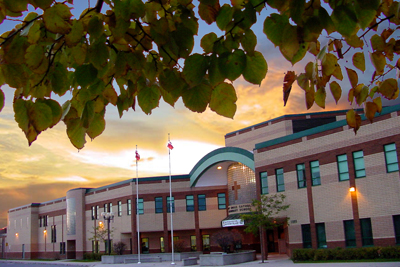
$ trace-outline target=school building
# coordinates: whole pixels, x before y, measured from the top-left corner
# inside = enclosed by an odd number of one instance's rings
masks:
[[[215,150],[204,156],[193,168],[189,174],[171,176],[172,199],[169,193],[169,176],[139,178],[127,180],[97,188],[77,188],[66,192],[66,196],[43,203],[33,203],[8,210],[7,235],[3,234],[0,255],[4,258],[82,258],[85,253],[106,252],[108,244],[93,238],[95,232],[108,226],[108,221],[103,218],[102,212],[113,212],[115,218],[110,222],[112,244],[121,241],[127,245],[124,253],[137,253],[139,247],[142,253],[159,253],[171,251],[171,238],[180,243],[183,251],[199,251],[206,252],[220,250],[211,237],[214,233],[223,229],[236,229],[243,234],[241,249],[260,249],[260,238],[244,232],[245,225],[239,214],[250,212],[252,200],[264,194],[284,193],[290,207],[278,216],[288,220],[287,224],[266,232],[267,248],[269,252],[290,253],[295,248],[321,248],[400,245],[400,178],[399,174],[400,120],[400,104],[384,108],[372,124],[363,118],[362,126],[356,135],[346,124],[346,110],[303,114],[286,115],[226,134],[225,139],[226,146]],[[171,237],[171,211],[173,216],[173,237]],[[137,206],[136,185],[139,189]],[[139,226],[139,243],[137,235]]]

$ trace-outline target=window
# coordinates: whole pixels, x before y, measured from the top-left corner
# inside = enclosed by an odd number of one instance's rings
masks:
[[[142,249],[142,253],[148,254],[149,252],[149,238],[143,238],[141,239]]]
[[[400,243],[400,215],[393,215],[393,221],[395,234],[396,244],[399,245]]]
[[[95,214],[96,219],[100,219],[100,208],[97,204],[96,209],[96,216]]]
[[[372,230],[371,219],[370,218],[366,218],[364,219],[360,219],[361,230],[362,242],[362,246],[373,246],[373,237]]]
[[[326,237],[325,228],[325,224],[323,223],[316,223],[316,228],[317,240],[317,244],[318,248],[327,248]]]
[[[386,168],[388,173],[391,172],[399,171],[398,159],[397,154],[395,142],[384,146],[385,159],[386,163]]]
[[[268,186],[268,177],[267,172],[260,172],[260,178],[261,190],[261,194],[267,194],[269,193]]]
[[[40,216],[39,219],[39,227],[42,227],[42,216]]]
[[[66,250],[65,247],[66,243],[64,242],[60,242],[60,254],[62,255],[66,254]]]
[[[91,209],[91,217],[93,221],[96,217],[96,213],[95,206],[92,206]]]
[[[160,237],[160,250],[163,254],[165,251],[164,237]]]
[[[210,235],[206,234],[204,235],[202,235],[203,247],[203,251],[210,251]]]
[[[112,246],[113,242],[112,244],[112,239],[108,240],[106,240],[104,241],[105,245],[105,250],[106,254],[110,253],[112,249],[113,245]]]
[[[55,243],[57,242],[56,239],[56,225],[52,225],[51,228],[51,243]]]
[[[303,248],[311,248],[312,246],[311,231],[310,224],[304,224],[302,225],[301,226],[302,232],[302,236]]]
[[[348,155],[345,154],[337,156],[337,161],[339,177],[339,181],[342,181],[349,180],[349,172],[348,165],[347,156]]]
[[[128,199],[127,202],[127,215],[131,215],[132,213],[132,208],[131,201],[132,203],[131,199]]]
[[[108,212],[111,212],[109,213],[113,212],[113,208],[112,210],[113,204],[111,203],[109,203]]]
[[[226,198],[225,193],[218,193],[218,209],[226,209]]]
[[[206,195],[202,194],[200,195],[198,195],[198,210],[201,211],[205,211],[206,209]]]
[[[106,202],[104,205],[104,212],[108,212],[108,205]]]
[[[192,195],[187,195],[186,198],[186,211],[194,211],[194,196]]]
[[[171,197],[167,197],[167,213],[170,213],[171,211],[171,205],[172,207],[172,213],[175,212],[174,197],[170,198]]]
[[[138,210],[138,214],[144,214],[144,202],[143,198],[139,198],[138,200],[138,204],[137,208]]]
[[[353,157],[355,174],[355,178],[359,178],[364,177],[366,176],[364,160],[363,151],[355,151],[357,152],[353,152]]]
[[[305,164],[297,164],[296,166],[297,174],[298,188],[305,188],[306,186],[305,168]]]
[[[155,200],[155,213],[163,213],[163,201],[162,197],[156,197]]]
[[[48,222],[49,216],[47,215],[43,217],[44,219],[43,227],[44,225],[45,227],[48,226]]]
[[[120,217],[122,216],[122,202],[120,201],[117,202],[117,209],[119,218]]]
[[[99,241],[97,240],[92,240],[92,253],[99,253]]]
[[[276,182],[277,192],[281,192],[285,191],[284,179],[283,168],[280,168],[275,170],[276,178]]]
[[[343,222],[344,224],[345,239],[346,247],[356,247],[356,241],[354,224],[354,220],[346,220]]]
[[[192,251],[196,251],[196,236],[192,236],[194,235],[190,236],[191,250]]]
[[[320,170],[319,161],[317,160],[315,161],[311,161],[310,164],[311,174],[312,182],[312,186],[321,185]]]

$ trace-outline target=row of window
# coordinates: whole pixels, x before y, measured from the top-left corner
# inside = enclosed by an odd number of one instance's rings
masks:
[[[198,194],[197,199],[198,211],[205,211],[207,206],[206,203],[206,194]],[[195,203],[193,195],[186,195],[186,211],[190,212],[195,210]],[[217,197],[218,199],[218,209],[226,209],[226,197],[225,193],[218,193]],[[163,197],[155,197],[155,213],[163,213]],[[100,206],[91,206],[91,214],[92,220],[96,219],[100,219]],[[174,198],[167,197],[167,213],[173,212],[175,212],[175,203]],[[137,203],[138,203],[137,209],[139,214],[144,214],[144,203],[143,198],[139,198]],[[132,200],[128,199],[126,203],[127,207],[127,215],[131,215],[132,211]],[[122,216],[122,202],[118,200],[117,205],[117,216]],[[104,212],[112,212],[112,203],[105,203],[104,206]]]
[[[383,146],[385,157],[386,169],[388,173],[392,172],[399,171],[399,167],[396,147],[395,143],[391,143]],[[366,172],[365,167],[363,150],[352,152],[355,178],[361,178],[366,176]],[[339,178],[339,181],[345,181],[350,179],[347,154],[337,155],[337,166]],[[320,167],[318,159],[310,162],[311,182],[312,186],[321,185]],[[301,163],[296,165],[297,180],[298,188],[305,188],[307,184],[306,181],[305,163]],[[284,176],[283,168],[275,169],[276,183],[276,191],[281,192],[285,191]],[[268,176],[267,172],[260,172],[260,176],[261,194],[269,194],[268,181]]]
[[[43,216],[39,216],[39,227],[44,227],[48,226],[49,216],[47,215]]]

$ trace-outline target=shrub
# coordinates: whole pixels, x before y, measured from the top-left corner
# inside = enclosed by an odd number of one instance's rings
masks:
[[[105,254],[102,253],[84,253],[83,257],[85,261],[86,260],[99,261],[101,261],[101,256]]]
[[[113,245],[114,252],[118,255],[122,255],[124,251],[126,248],[126,244],[121,241],[118,242]]]

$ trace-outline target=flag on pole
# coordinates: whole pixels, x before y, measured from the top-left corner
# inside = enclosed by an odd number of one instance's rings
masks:
[[[137,151],[136,149],[135,156],[137,161],[141,160],[140,159],[140,156],[138,152]]]
[[[167,147],[171,150],[174,148],[171,142],[169,141],[167,145]]]

